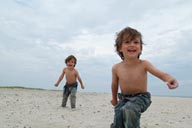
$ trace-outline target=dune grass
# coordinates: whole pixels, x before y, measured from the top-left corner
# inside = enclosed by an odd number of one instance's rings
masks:
[[[0,89],[6,89],[4,88],[9,89],[21,89],[34,90],[45,90],[47,89],[37,88],[33,88],[20,86],[0,86]]]

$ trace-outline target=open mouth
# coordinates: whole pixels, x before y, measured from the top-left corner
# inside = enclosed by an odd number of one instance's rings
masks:
[[[68,64],[69,67],[72,67],[74,65]]]
[[[128,50],[128,52],[133,53],[137,52],[135,51],[137,50]]]

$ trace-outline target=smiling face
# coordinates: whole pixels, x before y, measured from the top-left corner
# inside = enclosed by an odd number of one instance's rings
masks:
[[[114,45],[116,48],[116,50],[118,54],[121,58],[123,61],[125,57],[137,57],[139,60],[140,54],[141,56],[143,42],[142,41],[142,36],[140,32],[139,33],[136,29],[129,27],[127,27],[125,28],[118,33],[117,32],[117,37],[115,41],[115,45]],[[128,56],[129,55],[131,56]]]
[[[141,40],[140,42],[140,37],[136,37],[131,40],[130,39],[128,36],[124,35],[123,38],[121,47],[119,48],[119,52],[121,52],[124,58],[138,58],[141,53],[142,47]]]
[[[75,67],[75,60],[73,59],[69,59],[71,60],[67,61],[67,65],[70,69],[71,68]]]
[[[71,55],[69,56],[65,59],[66,66],[67,65],[69,67],[75,67],[77,60],[75,56]]]

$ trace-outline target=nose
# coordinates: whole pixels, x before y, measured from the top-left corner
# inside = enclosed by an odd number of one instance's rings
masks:
[[[132,46],[136,45],[135,44],[132,40],[129,45]]]

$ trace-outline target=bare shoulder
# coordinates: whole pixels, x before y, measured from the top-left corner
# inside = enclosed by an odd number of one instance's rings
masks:
[[[142,64],[145,66],[150,66],[152,64],[147,60],[139,60],[141,61],[141,65]]]
[[[152,72],[157,71],[157,70],[153,65],[152,63],[146,60],[142,60],[142,62],[144,66],[144,67],[147,71]]]
[[[78,70],[74,68],[74,72],[77,74],[78,74]]]
[[[141,60],[140,59],[141,63],[146,64],[147,63],[151,63],[147,60]]]
[[[66,66],[64,69],[63,67],[63,72],[66,72],[67,68]]]
[[[118,63],[117,63],[112,66],[112,71],[115,75],[117,73],[120,66],[121,66],[122,62]]]
[[[121,65],[121,61],[120,63],[117,63],[112,66],[112,70],[117,70],[117,68]]]

